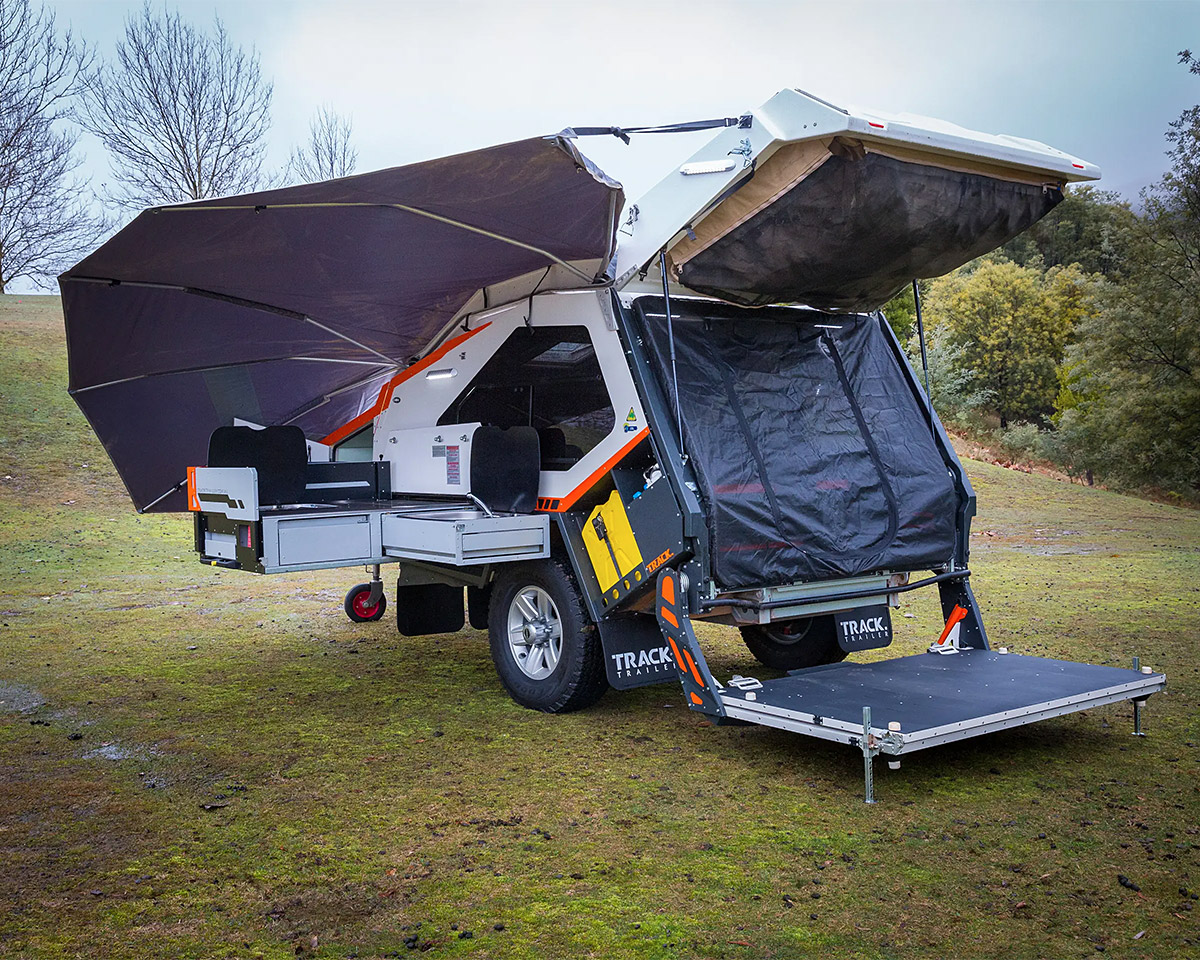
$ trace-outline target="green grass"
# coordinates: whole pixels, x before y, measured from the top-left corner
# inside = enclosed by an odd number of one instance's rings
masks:
[[[0,957],[378,957],[404,954],[412,934],[436,956],[706,958],[1086,957],[1192,956],[1200,943],[1200,905],[1178,891],[1200,888],[1200,819],[1196,640],[1200,619],[1200,514],[971,462],[980,502],[971,568],[993,641],[1023,652],[1125,665],[1133,654],[1169,675],[1169,691],[1149,702],[1146,740],[1131,739],[1131,707],[1115,705],[919,754],[877,777],[879,805],[861,804],[861,758],[852,750],[760,728],[710,727],[670,685],[609,695],[588,712],[552,718],[516,707],[497,682],[480,632],[402,640],[390,622],[350,625],[340,599],[360,570],[267,578],[203,568],[192,559],[187,518],[135,515],[104,454],[65,393],[65,362],[58,300],[0,297],[0,777]],[[941,626],[934,596],[915,595],[895,616],[899,638],[886,655],[918,651]],[[701,636],[717,675],[756,669],[732,630],[704,626]]]

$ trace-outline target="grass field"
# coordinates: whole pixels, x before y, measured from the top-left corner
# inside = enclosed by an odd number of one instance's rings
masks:
[[[1022,652],[1125,665],[1134,654],[1168,675],[1169,691],[1149,701],[1145,740],[1131,738],[1131,706],[1113,706],[918,754],[894,774],[879,763],[877,806],[861,804],[861,757],[852,750],[760,728],[714,727],[686,709],[676,686],[608,694],[594,709],[568,716],[539,715],[512,704],[493,675],[484,635],[474,631],[406,641],[388,621],[353,626],[340,610],[343,593],[362,571],[265,578],[204,568],[192,558],[188,518],[135,515],[104,454],[68,397],[58,300],[0,296],[0,957],[382,957],[391,956],[676,958],[1169,957],[1200,954],[1200,721],[1199,717],[1200,513],[969,462],[981,503],[973,539],[972,578],[994,641]],[[894,617],[900,637],[886,655],[917,652],[941,627],[934,596],[915,595]],[[712,627],[701,632],[717,676],[756,669],[733,631]]]

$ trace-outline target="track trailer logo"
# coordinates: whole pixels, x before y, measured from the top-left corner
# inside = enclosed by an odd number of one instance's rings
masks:
[[[673,669],[669,647],[663,646],[632,652],[624,652],[609,654],[619,677],[635,677],[666,672]]]

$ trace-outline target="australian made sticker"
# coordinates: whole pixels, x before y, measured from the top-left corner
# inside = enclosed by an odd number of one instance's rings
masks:
[[[632,432],[636,432],[637,428],[637,417],[633,408],[631,407],[625,420],[624,429],[625,433]]]

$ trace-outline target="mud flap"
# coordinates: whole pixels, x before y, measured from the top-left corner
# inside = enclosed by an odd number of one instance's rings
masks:
[[[720,687],[713,678],[697,642],[688,614],[686,590],[681,586],[679,573],[674,570],[664,570],[658,576],[656,613],[659,625],[668,644],[689,707],[696,711],[719,717],[725,717],[725,710],[718,691]]]

